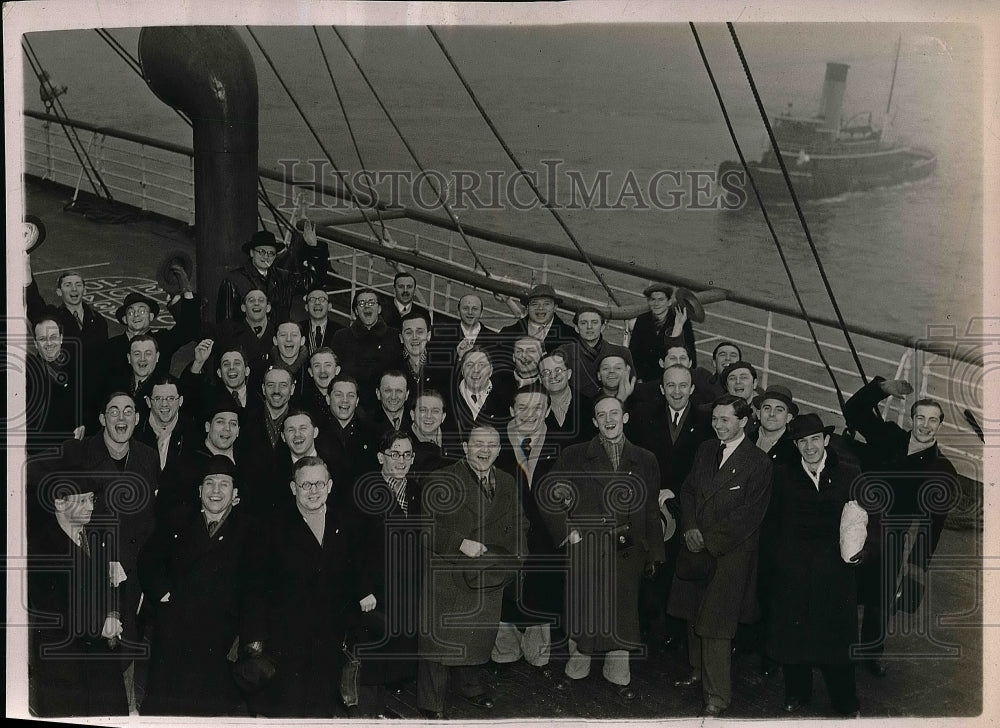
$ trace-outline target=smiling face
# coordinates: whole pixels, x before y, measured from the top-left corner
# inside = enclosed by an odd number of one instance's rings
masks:
[[[499,435],[495,430],[480,427],[473,429],[470,433],[468,441],[463,443],[463,449],[468,463],[475,472],[482,475],[488,473],[499,453],[500,447]]]
[[[462,376],[468,389],[472,391],[479,391],[485,388],[492,374],[492,366],[488,356],[485,352],[479,351],[471,351],[464,357],[462,365]]]
[[[466,327],[472,328],[480,321],[483,311],[483,306],[482,301],[477,295],[471,294],[467,294],[460,299],[459,304],[459,315],[462,322]]]
[[[594,346],[598,343],[605,328],[605,324],[602,320],[600,315],[590,311],[579,314],[575,327],[582,340],[589,345]]]
[[[74,526],[84,526],[90,523],[95,506],[96,498],[93,492],[67,494],[60,498],[56,498],[54,502],[56,512],[61,516],[62,520]]]
[[[208,474],[204,478],[199,488],[200,497],[203,510],[211,516],[224,516],[232,508],[233,500],[237,493],[232,476],[225,474]]]
[[[283,361],[290,363],[294,362],[298,357],[305,342],[298,324],[294,322],[282,322],[277,329],[274,338],[274,342]]]
[[[129,351],[127,358],[133,373],[137,379],[144,380],[152,374],[157,364],[159,357],[155,342],[150,340],[143,340],[137,341],[133,340],[130,344]]]
[[[220,451],[227,451],[233,446],[240,432],[239,417],[235,412],[227,412],[223,411],[215,414],[205,426],[208,442],[216,449]]]
[[[819,463],[823,458],[826,448],[829,444],[830,437],[821,432],[801,438],[795,441],[795,445],[803,459],[807,464],[814,465]]]
[[[293,382],[291,373],[284,369],[276,368],[266,372],[262,387],[263,393],[268,406],[275,412],[281,412],[288,403],[292,394]]]
[[[154,385],[147,400],[152,415],[160,424],[165,425],[170,423],[178,416],[179,410],[183,403],[183,397],[179,395],[176,384],[171,383]]]
[[[323,290],[318,289],[308,292],[306,299],[306,307],[308,315],[313,321],[320,322],[324,321],[328,315],[330,306],[329,301],[329,295]]]
[[[375,293],[369,292],[365,292],[358,296],[355,307],[355,312],[360,321],[368,328],[376,324],[381,312],[381,308]]]
[[[546,325],[553,320],[556,307],[555,300],[547,296],[539,296],[529,300],[527,304],[528,317],[530,321],[541,326]]]
[[[133,334],[142,333],[149,329],[152,319],[150,307],[145,302],[135,302],[126,309],[124,317],[125,324],[129,332]]]
[[[679,364],[690,369],[692,363],[689,355],[686,349],[682,346],[674,346],[667,349],[666,355],[660,362],[662,368],[666,368],[675,364]]]
[[[670,299],[666,293],[662,291],[653,291],[647,298],[647,304],[651,313],[658,318],[665,316],[669,308],[670,303]]]
[[[277,247],[268,245],[259,245],[250,249],[250,255],[253,266],[259,270],[266,272],[273,264],[277,255]]]
[[[791,414],[786,403],[777,399],[764,399],[761,403],[759,416],[762,430],[771,434],[777,433],[783,431],[792,418]]]
[[[416,358],[420,356],[426,349],[426,345],[430,338],[430,332],[426,322],[421,318],[412,318],[402,322],[402,326],[400,334],[400,339],[405,349],[408,356]]]
[[[339,372],[340,368],[337,362],[336,356],[330,352],[321,352],[313,355],[310,361],[308,371],[313,380],[320,392],[326,392],[330,383]]]
[[[413,462],[414,452],[412,444],[408,438],[395,440],[387,451],[377,453],[377,457],[382,469],[382,474],[387,478],[405,478]]]
[[[740,436],[747,423],[747,417],[737,419],[733,405],[719,405],[714,408],[712,414],[712,427],[721,442],[730,442]]]
[[[57,289],[57,294],[67,306],[72,307],[78,306],[82,302],[85,285],[81,276],[77,274],[71,274],[64,276]]]
[[[47,362],[54,362],[58,359],[63,343],[63,336],[57,323],[51,320],[38,321],[34,328],[34,337],[36,348],[41,358]]]
[[[913,415],[913,423],[912,436],[914,440],[922,445],[934,443],[943,421],[941,409],[933,405],[917,405]]]
[[[127,395],[119,395],[112,398],[106,406],[104,412],[99,415],[99,420],[105,432],[105,436],[115,443],[121,445],[129,442],[139,419],[133,399]]]
[[[531,337],[522,337],[515,342],[513,352],[513,361],[516,373],[523,379],[532,379],[538,375],[538,365],[541,359],[543,351],[541,342]]]
[[[403,411],[408,395],[408,387],[406,378],[402,376],[382,375],[376,395],[386,412],[394,416]]]
[[[568,388],[572,372],[567,366],[562,356],[554,356],[550,355],[542,359],[539,365],[540,376],[542,385],[550,395],[562,393]]]
[[[623,428],[629,418],[628,414],[624,413],[622,403],[615,398],[604,398],[595,404],[593,422],[602,436],[609,440],[616,440],[623,436]]]
[[[597,375],[598,380],[606,391],[611,392],[616,392],[626,372],[627,365],[623,357],[617,356],[609,356],[602,359],[599,368]]]
[[[420,433],[425,437],[431,437],[437,434],[446,416],[443,403],[440,398],[433,396],[421,396],[417,398],[410,415]]]
[[[750,402],[754,396],[754,391],[756,384],[756,380],[753,376],[750,371],[744,368],[740,368],[730,373],[727,378],[726,383],[726,388],[728,393],[742,398],[748,402]]]
[[[740,359],[740,352],[735,346],[729,345],[721,345],[714,354],[715,371],[717,375],[721,375],[722,372],[726,367]]]
[[[413,301],[416,284],[415,279],[411,276],[407,275],[399,278],[394,283],[394,294],[396,301],[405,306]]]
[[[271,308],[266,295],[263,291],[257,290],[252,290],[244,298],[241,308],[245,315],[247,321],[251,326],[263,324]]]
[[[293,415],[286,418],[283,422],[281,436],[293,455],[297,458],[301,457],[311,452],[319,432],[309,417],[305,415]]]
[[[219,368],[217,374],[224,384],[230,390],[237,390],[245,384],[250,372],[246,364],[242,354],[238,351],[228,351],[223,353]]]
[[[661,392],[664,396],[668,405],[672,410],[681,411],[686,407],[694,390],[692,383],[690,370],[686,368],[671,367],[664,370],[661,383]]]
[[[546,395],[539,393],[518,393],[510,410],[516,431],[523,434],[533,433],[540,428],[548,413],[548,399]]]
[[[333,383],[329,396],[329,404],[332,415],[341,423],[347,423],[353,418],[358,404],[357,385],[349,381],[341,381]]]
[[[310,465],[297,469],[294,479],[291,483],[291,489],[295,497],[297,506],[301,512],[311,512],[319,510],[325,505],[332,489],[332,480],[325,465]]]

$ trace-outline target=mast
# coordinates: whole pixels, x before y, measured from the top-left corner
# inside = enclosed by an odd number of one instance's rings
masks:
[[[888,117],[891,108],[891,104],[896,76],[901,45],[901,34],[897,39],[897,43],[894,64],[889,93],[885,115]]]

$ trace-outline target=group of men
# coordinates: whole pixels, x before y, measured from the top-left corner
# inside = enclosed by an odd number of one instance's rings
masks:
[[[129,293],[115,315],[126,331],[108,339],[107,322],[86,302],[83,277],[65,272],[57,282],[58,307],[47,306],[33,279],[25,294],[36,350],[27,364],[28,553],[63,570],[40,569],[30,575],[32,707],[40,715],[147,714],[330,717],[353,705],[367,715],[388,715],[385,692],[415,677],[419,707],[427,718],[445,718],[448,687],[484,711],[494,706],[481,674],[522,659],[557,691],[572,691],[600,657],[603,677],[620,699],[633,700],[632,661],[648,649],[686,642],[691,672],[674,685],[701,687],[705,715],[720,715],[729,707],[731,643],[740,623],[760,623],[758,650],[783,666],[789,713],[811,699],[811,667],[823,670],[836,714],[857,713],[852,646],[864,648],[873,674],[885,674],[879,658],[904,559],[925,569],[940,536],[945,510],[926,514],[921,479],[954,485],[954,470],[935,445],[944,410],[930,399],[915,402],[911,434],[881,421],[874,407],[884,396],[909,394],[906,383],[874,380],[847,403],[848,424],[865,436],[872,456],[859,463],[815,413],[802,414],[787,387],[758,388],[756,370],[733,341],[715,345],[711,371],[698,367],[689,307],[669,285],[651,285],[628,347],[604,339],[606,313],[579,307],[569,325],[555,313],[562,302],[551,286],[537,285],[524,296],[525,317],[496,332],[483,325],[483,298],[464,294],[452,316],[420,307],[413,273],[396,274],[391,302],[368,288],[355,292],[347,326],[334,320],[326,287],[329,263],[309,221],[291,245],[261,231],[244,245],[248,263],[227,275],[217,295],[217,323],[201,325],[197,300],[179,266],[180,291],[169,302],[175,325],[153,330],[160,304],[141,293]],[[847,503],[864,499],[862,471],[896,473],[888,520],[875,511],[857,553],[841,556],[838,537]],[[910,559],[885,531],[926,522],[926,537]],[[189,343],[194,351],[178,377],[170,374],[172,355]],[[858,638],[856,581],[871,591]],[[298,298],[304,303],[305,319],[291,318]],[[63,614],[60,628],[41,617]]]

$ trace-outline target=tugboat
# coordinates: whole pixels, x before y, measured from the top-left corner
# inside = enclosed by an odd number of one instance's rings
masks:
[[[894,185],[923,178],[931,174],[937,166],[937,155],[930,150],[885,139],[884,129],[873,125],[871,111],[857,114],[841,125],[841,109],[849,65],[828,61],[819,112],[813,117],[795,116],[790,109],[772,119],[774,134],[799,199],[831,198],[844,193]],[[768,146],[759,162],[750,162],[747,166],[764,199],[771,202],[790,202],[790,196],[773,148]],[[724,161],[719,168],[719,180],[727,179],[726,187],[740,187],[733,181],[746,179],[739,161]],[[891,107],[892,89],[890,87],[887,116]],[[896,59],[898,65],[898,45]]]

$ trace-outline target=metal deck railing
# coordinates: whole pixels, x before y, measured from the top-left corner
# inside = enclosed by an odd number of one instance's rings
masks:
[[[586,304],[607,308],[607,297],[575,250],[462,225],[491,275],[484,275],[447,218],[405,208],[392,208],[385,223],[393,242],[387,246],[374,237],[365,223],[334,224],[338,217],[357,220],[357,210],[348,206],[342,189],[309,181],[290,182],[277,173],[261,167],[260,176],[273,203],[286,214],[295,208],[295,195],[304,190],[311,194],[310,217],[323,218],[318,230],[328,246],[335,277],[329,291],[353,293],[360,286],[390,291],[393,273],[402,268],[416,272],[419,300],[433,311],[455,315],[458,298],[471,290],[485,295],[484,323],[494,329],[511,322],[517,306],[505,300],[542,281],[551,285],[566,299],[564,315]],[[622,304],[609,326],[608,339],[627,343],[631,316],[646,308],[640,291],[652,280],[688,287],[707,297],[706,321],[695,329],[699,361],[711,368],[710,353],[719,340],[734,340],[759,371],[761,387],[773,382],[788,384],[803,407],[820,412],[826,421],[844,427],[836,396],[803,321],[795,309],[736,291],[716,289],[668,272],[641,268],[597,255],[591,257]],[[945,406],[945,421],[938,441],[961,474],[982,483],[983,446],[965,423],[963,412],[969,408],[987,431],[991,423],[983,418],[983,358],[1000,344],[984,337],[983,322],[974,320],[967,328],[940,328],[920,337],[850,325],[866,374],[909,379],[919,394],[934,397]],[[194,217],[193,151],[189,148],[118,130],[72,121],[115,200],[193,225]],[[83,171],[55,120],[39,112],[25,111],[25,172],[79,190],[85,182]],[[846,396],[863,384],[835,321],[816,317],[814,322],[824,351]],[[899,400],[889,400],[884,415],[907,425],[908,413]],[[259,209],[266,223],[276,225],[264,206]]]

